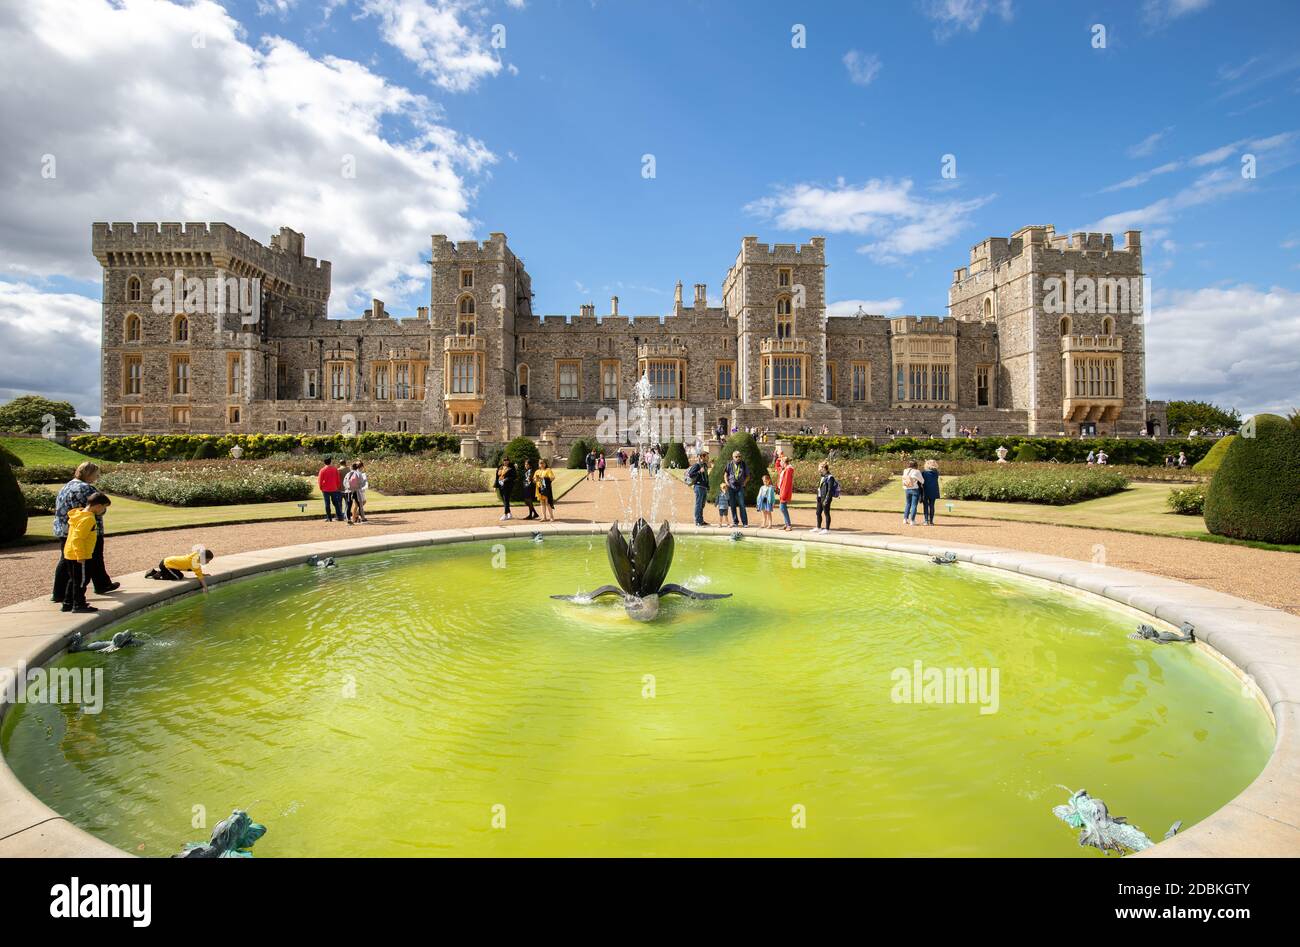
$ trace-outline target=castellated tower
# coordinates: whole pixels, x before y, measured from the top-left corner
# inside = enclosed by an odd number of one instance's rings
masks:
[[[519,395],[516,355],[516,318],[531,316],[531,280],[521,262],[508,247],[505,233],[494,232],[481,244],[475,241],[451,242],[443,235],[432,236],[430,318],[432,338],[429,382],[427,388],[424,425],[429,430],[454,430],[466,433],[481,431],[487,441],[505,441],[523,433],[523,400]]]
[[[988,323],[996,326],[999,351],[997,386],[1000,407],[1026,411],[1029,434],[1132,433],[1143,429],[1147,412],[1144,365],[1143,284],[1140,232],[1126,231],[1122,248],[1116,249],[1110,234],[1078,233],[1057,236],[1052,226],[1028,226],[1007,238],[991,237],[972,247],[969,266],[956,269],[949,293],[949,316],[966,323]]]
[[[304,235],[283,227],[265,247],[225,223],[93,223],[92,251],[103,270],[102,346],[102,431],[109,433],[177,430],[211,432],[262,430],[252,407],[274,396],[282,369],[273,337],[277,326],[298,319],[324,319],[330,291],[330,263],[304,256]]]
[[[838,431],[838,412],[826,404],[826,333],[824,237],[813,237],[808,244],[760,244],[756,236],[745,236],[736,261],[726,275],[723,286],[723,308],[737,324],[737,381],[741,402],[738,418],[742,425],[771,425],[774,418],[799,422],[833,423]]]

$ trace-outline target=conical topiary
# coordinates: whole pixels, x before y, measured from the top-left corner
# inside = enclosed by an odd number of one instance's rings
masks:
[[[1277,415],[1262,414],[1255,416],[1244,425],[1241,433],[1226,450],[1221,464],[1210,483],[1205,502],[1205,521],[1210,533],[1233,538],[1280,544],[1300,544],[1300,429]]]
[[[754,437],[746,433],[737,433],[728,438],[719,455],[712,459],[713,467],[710,474],[708,498],[710,502],[716,501],[719,488],[722,483],[726,466],[731,460],[733,452],[739,451],[749,470],[749,478],[746,485],[745,493],[747,506],[752,506],[756,501],[758,492],[762,485],[762,476],[768,472],[767,463]]]

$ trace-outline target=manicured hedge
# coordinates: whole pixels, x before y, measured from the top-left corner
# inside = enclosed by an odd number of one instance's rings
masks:
[[[217,457],[225,458],[237,443],[242,449],[244,459],[261,459],[277,453],[296,451],[336,456],[372,453],[419,453],[427,451],[458,452],[460,443],[459,435],[444,433],[367,432],[356,436],[293,434],[238,434],[216,435],[189,434],[137,435],[79,435],[71,439],[71,446],[82,453],[108,461],[133,462],[152,462],[192,458],[203,444],[210,442]]]
[[[1171,490],[1167,498],[1166,502],[1171,511],[1177,514],[1188,515],[1203,515],[1206,495],[1206,488],[1204,484],[1196,484],[1188,487]]]
[[[1163,466],[1165,456],[1183,451],[1191,463],[1197,462],[1209,451],[1214,442],[1207,438],[1163,441],[1145,438],[1059,438],[1023,436],[964,438],[931,438],[899,437],[878,447],[870,438],[837,435],[833,436],[798,436],[791,438],[795,458],[822,459],[833,449],[838,456],[865,457],[886,453],[912,455],[927,453],[940,455],[957,454],[985,460],[996,460],[999,445],[1008,448],[1008,457],[1014,457],[1021,444],[1032,444],[1041,452],[1040,460],[1083,464],[1090,451],[1105,450],[1112,464],[1137,464],[1145,466]]]
[[[567,469],[586,469],[586,455],[597,446],[597,441],[579,438],[572,444],[567,457]]]
[[[1064,468],[1054,469],[1032,468],[1016,465],[941,482],[942,495],[946,498],[1000,502],[1022,502],[1055,505],[1065,505],[1116,493],[1128,487],[1128,480],[1121,474],[1096,468]]]
[[[1238,435],[1232,434],[1218,440],[1212,446],[1205,456],[1193,465],[1194,472],[1207,476],[1212,476],[1219,468],[1228,449],[1236,439]]]
[[[1260,414],[1253,417],[1254,436],[1241,435],[1230,445],[1207,491],[1204,511],[1207,528],[1212,533],[1233,538],[1281,544],[1300,544],[1300,426],[1275,415]]]
[[[41,486],[23,483],[21,487],[26,511],[29,517],[35,515],[53,515],[57,497],[55,493]]]
[[[10,465],[4,458],[0,456],[0,543],[12,542],[20,538],[26,533],[27,521],[26,501]]]
[[[309,499],[312,493],[310,483],[299,476],[265,468],[248,461],[229,461],[116,468],[102,475],[95,485],[105,492],[173,506],[208,506]]]
[[[14,472],[20,483],[30,484],[64,483],[72,479],[75,473],[76,467],[72,465],[46,464],[27,466],[16,469]],[[103,464],[100,469],[105,469]]]
[[[689,463],[684,445],[681,441],[671,441],[667,446],[664,458],[664,465],[670,469],[684,469],[688,467]]]

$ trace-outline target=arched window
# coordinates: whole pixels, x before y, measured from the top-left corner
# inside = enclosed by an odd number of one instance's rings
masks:
[[[188,317],[184,315],[176,316],[173,328],[173,341],[180,343],[188,342],[190,337],[190,329]]]
[[[141,341],[142,335],[142,323],[140,318],[136,313],[131,313],[126,316],[124,331],[125,331],[125,341],[131,343],[137,343]]]
[[[983,302],[983,314],[985,319],[989,320],[993,318],[993,302],[991,296],[986,296]]]
[[[785,295],[778,297],[776,305],[776,338],[785,339],[793,336],[794,322],[793,310],[791,297]]]
[[[142,298],[142,288],[140,279],[135,276],[130,276],[127,282],[126,296],[127,302],[139,302]]]
[[[524,398],[528,397],[529,371],[527,364],[520,364],[517,369],[518,395]]]
[[[466,295],[461,297],[458,303],[458,312],[457,335],[470,336],[475,335],[476,321],[476,313],[474,296]]]
[[[1069,336],[1071,332],[1071,328],[1072,324],[1069,316],[1065,316],[1060,319],[1060,334],[1062,337]]]
[[[1114,321],[1109,317],[1105,317],[1102,322],[1102,334],[1108,336],[1114,334]]]

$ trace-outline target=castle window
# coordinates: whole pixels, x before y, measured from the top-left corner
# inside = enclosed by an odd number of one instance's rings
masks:
[[[777,282],[779,287],[790,287],[792,284],[792,270],[789,268],[778,268],[778,275]]]
[[[518,389],[517,394],[523,398],[528,398],[529,369],[526,364],[520,364],[517,369],[517,381]]]
[[[471,353],[453,354],[450,358],[450,394],[475,394],[479,391],[477,381],[478,355]]]
[[[519,351],[523,352],[527,351],[527,337],[519,337]]]
[[[722,361],[717,363],[717,375],[716,388],[718,401],[730,401],[735,399],[734,379],[735,373],[735,361]]]
[[[772,397],[803,397],[802,378],[803,357],[774,356],[765,362],[764,381],[765,395]]]
[[[580,361],[572,360],[556,361],[557,398],[564,400],[576,400],[580,398],[581,391],[580,380]]]
[[[332,400],[348,400],[351,396],[351,366],[345,363],[337,363],[329,366],[330,396]]]
[[[990,366],[979,366],[976,370],[976,383],[977,407],[987,407],[990,403]]]
[[[135,406],[122,407],[122,421],[124,425],[138,425],[142,423],[142,408]]]
[[[241,419],[241,409],[236,404],[228,407],[227,411],[229,424],[239,424]]]
[[[127,315],[125,323],[125,340],[129,343],[137,343],[141,341],[142,337],[142,321],[138,315],[132,313]]]
[[[288,382],[288,366],[282,362],[277,362],[276,381],[276,395],[277,399],[282,399],[286,397]]]
[[[143,371],[142,356],[138,355],[127,355],[123,357],[123,395],[140,395],[142,391],[142,375]]]
[[[180,406],[171,408],[171,421],[173,425],[180,426],[186,426],[190,424],[190,408],[187,406]]]
[[[1060,319],[1059,326],[1061,337],[1066,337],[1070,335],[1072,326],[1071,320],[1069,316],[1065,316]]]
[[[412,368],[410,363],[403,362],[394,365],[394,390],[395,398],[399,400],[410,400],[413,391],[412,380]]]
[[[182,315],[175,318],[173,329],[173,338],[175,342],[180,343],[188,342],[190,337],[190,331],[189,321],[186,316]]]
[[[466,295],[460,298],[458,305],[457,335],[470,336],[475,335],[476,323],[476,310],[475,301],[472,296]]]
[[[906,395],[906,367],[899,364],[896,368],[896,401],[901,402],[907,400]]]
[[[172,358],[170,377],[171,394],[181,396],[189,396],[190,368],[190,359],[188,355],[179,355]]]
[[[1102,322],[1102,334],[1108,336],[1113,335],[1114,331],[1114,321],[1109,317],[1105,317]]]
[[[465,289],[471,289],[474,285],[474,274],[472,269],[466,268],[460,271],[460,288]]]
[[[782,296],[777,299],[776,310],[776,335],[778,339],[784,339],[792,337],[794,328],[794,322],[792,302],[790,296]]]
[[[227,393],[229,397],[238,397],[242,390],[242,355],[238,353],[229,353],[227,357]]]
[[[316,369],[309,369],[304,371],[303,392],[303,397],[307,399],[316,399],[319,397],[318,388],[318,373]]]
[[[852,385],[851,400],[855,402],[867,402],[871,400],[870,389],[870,364],[866,362],[854,362],[852,368]]]
[[[127,280],[126,299],[129,302],[139,302],[142,298],[142,290],[140,278],[132,276]]]
[[[643,363],[643,373],[648,379],[651,386],[651,397],[656,400],[674,401],[683,399],[681,362],[675,360],[648,360]]]
[[[373,395],[375,399],[382,400],[387,400],[389,397],[389,370],[387,365],[375,366],[374,372],[373,389]]]
[[[833,402],[836,396],[837,380],[836,364],[832,362],[828,362],[825,367],[825,400],[828,402]]]
[[[616,361],[601,361],[600,366],[601,373],[602,395],[603,400],[617,400],[619,396],[619,385],[620,363]]]
[[[993,302],[991,296],[985,296],[983,303],[983,313],[984,319],[989,320],[993,318]]]

